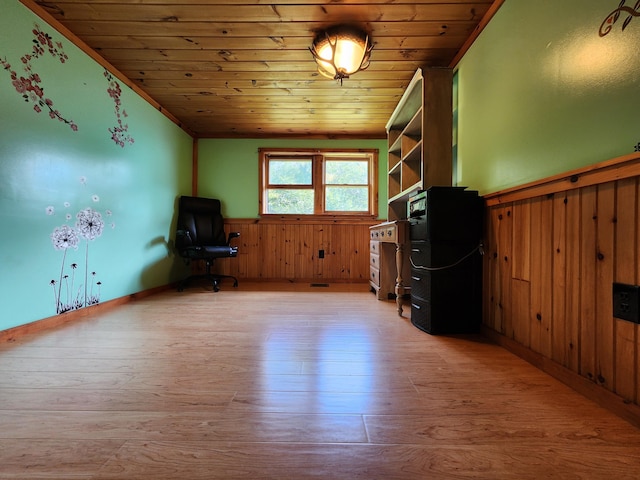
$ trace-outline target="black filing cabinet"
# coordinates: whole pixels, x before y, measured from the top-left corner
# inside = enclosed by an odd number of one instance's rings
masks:
[[[477,192],[461,187],[438,187],[434,186],[410,198],[408,204],[408,215],[410,223],[411,259],[411,321],[417,327],[431,334],[478,333],[481,324],[482,308],[482,247],[483,203]]]

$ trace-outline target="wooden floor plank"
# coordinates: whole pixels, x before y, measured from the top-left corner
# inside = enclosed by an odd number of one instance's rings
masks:
[[[191,479],[357,479],[460,479],[469,478],[538,480],[542,478],[579,478],[576,471],[588,471],[589,475],[582,478],[596,479],[637,479],[623,466],[635,460],[636,455],[631,447],[620,447],[619,463],[612,465],[610,458],[617,450],[600,446],[585,449],[582,445],[560,449],[547,447],[532,448],[508,443],[501,445],[467,445],[457,446],[449,444],[440,446],[371,444],[365,445],[248,444],[213,445],[205,443],[167,443],[129,442],[96,476],[96,480],[131,478],[156,480],[182,478],[183,472],[188,471]]]
[[[1,388],[0,393],[0,410],[26,411],[31,410],[82,411],[91,411],[95,410],[107,412],[118,411],[214,411],[228,406],[234,396],[234,392],[220,392],[216,391],[191,393],[187,392],[167,392],[143,390],[110,389],[98,390],[91,389],[51,388]]]
[[[23,479],[39,479],[37,478],[80,480],[93,478],[93,474],[97,471],[110,459],[116,456],[118,451],[125,442],[121,440],[102,440],[62,441],[58,438],[38,439],[0,439],[0,478]]]
[[[447,445],[504,445],[509,443],[545,446],[561,439],[565,445],[589,448],[596,445],[630,448],[627,452],[631,452],[637,439],[635,432],[629,431],[623,420],[612,420],[606,429],[598,428],[598,422],[562,411],[557,413],[555,421],[541,425],[530,421],[530,412],[522,412],[498,413],[485,415],[399,415],[365,416],[365,422],[370,442],[378,444],[415,444],[436,446]],[[593,414],[599,413],[594,407]]]
[[[0,439],[6,436],[18,440],[36,439],[47,440],[51,437],[51,432],[55,432],[59,441],[64,442],[79,440],[97,441],[108,440],[122,440],[224,442],[260,442],[271,443],[290,442],[313,443],[367,443],[367,436],[361,415],[314,415],[283,413],[264,414],[247,417],[244,413],[234,414],[227,412],[184,412],[172,413],[156,411],[151,412],[137,411],[132,412],[120,411],[109,412],[99,411],[81,411],[67,412],[63,415],[55,411],[0,411]]]

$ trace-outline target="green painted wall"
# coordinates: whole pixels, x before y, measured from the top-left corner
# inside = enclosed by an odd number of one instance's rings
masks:
[[[258,218],[259,182],[259,167],[258,148],[379,148],[379,218],[386,218],[387,182],[386,178],[387,164],[387,140],[315,140],[257,139],[199,139],[198,144],[198,195],[219,198],[223,203],[224,216],[231,218]]]
[[[602,37],[598,33],[603,22],[620,4],[620,0],[571,0],[551,1],[507,0],[459,64],[458,77],[458,109],[457,182],[489,193],[633,152],[640,139],[640,18],[633,17],[623,31],[622,24],[630,15],[623,12],[608,34]],[[626,2],[630,8],[635,2]]]
[[[174,205],[178,195],[190,192],[192,139],[188,135],[119,81],[122,91],[111,96],[107,91],[110,85],[103,68],[16,0],[5,0],[0,18],[0,60],[5,68],[0,69],[0,269],[0,330],[56,315],[59,305],[63,310],[85,304],[85,291],[89,301],[101,302],[165,284],[183,274],[185,268],[173,256],[170,247],[171,226],[174,221]],[[42,99],[49,98],[61,117],[77,126],[77,132],[68,124],[50,116],[46,102],[41,106],[31,100],[41,93],[36,88],[26,91],[27,102],[19,91],[22,77],[29,78],[20,57],[32,53],[35,37],[32,31],[36,25],[53,39],[52,48],[67,55],[63,63],[46,49],[30,61],[31,73],[39,75],[30,85],[43,89]],[[123,147],[115,142],[110,131],[118,126],[117,112],[122,122]],[[76,216],[89,207],[91,215]]]

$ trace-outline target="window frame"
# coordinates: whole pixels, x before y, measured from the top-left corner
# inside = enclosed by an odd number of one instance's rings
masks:
[[[306,218],[321,217],[338,217],[377,218],[378,214],[378,149],[335,149],[259,148],[259,216],[264,217],[302,217]],[[347,161],[351,158],[355,160],[365,160],[369,161],[368,176],[368,192],[369,200],[368,211],[327,211],[325,207],[325,190],[327,185],[336,187],[336,184],[325,184],[325,162],[329,160],[343,160]],[[269,213],[265,212],[267,205],[267,194],[270,189],[313,189],[314,205],[314,214],[297,213],[293,214],[283,213]],[[301,184],[268,184],[269,174],[269,160],[278,158],[289,159],[310,159],[312,163],[312,176],[311,185]]]

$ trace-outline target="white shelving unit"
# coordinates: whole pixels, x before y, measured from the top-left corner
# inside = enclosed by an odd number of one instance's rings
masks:
[[[407,202],[410,196],[433,185],[451,186],[452,180],[452,95],[453,79],[452,70],[448,68],[429,68],[417,70],[386,126],[388,137],[388,185],[387,222],[371,227],[370,285],[379,300],[395,295],[398,303],[398,313],[402,314],[402,297],[405,292],[404,279],[409,277],[408,245]]]

